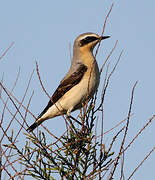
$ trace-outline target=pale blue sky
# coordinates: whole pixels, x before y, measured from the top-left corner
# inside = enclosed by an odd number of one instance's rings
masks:
[[[18,0],[8,1],[10,0],[1,0],[0,7],[0,54],[14,41],[14,45],[0,62],[0,80],[4,71],[4,84],[9,88],[11,88],[17,74],[19,66],[21,67],[21,73],[19,81],[15,90],[15,95],[21,99],[32,70],[35,69],[35,61],[37,60],[43,82],[46,88],[51,95],[68,69],[70,64],[70,59],[69,44],[73,44],[74,39],[81,33],[86,32],[90,32],[101,33],[105,17],[113,1],[103,0],[94,1],[86,0],[71,1],[31,0],[24,1]],[[105,131],[126,117],[128,110],[132,87],[137,79],[138,83],[135,92],[133,111],[134,115],[131,119],[127,143],[147,121],[155,112],[155,59],[154,57],[155,47],[154,43],[155,39],[155,27],[154,23],[155,15],[155,0],[148,1],[142,0],[116,0],[106,27],[105,35],[110,35],[112,38],[102,42],[99,53],[97,56],[97,60],[100,67],[113,46],[116,40],[118,40],[118,46],[111,59],[110,68],[115,63],[119,54],[122,49],[124,50],[121,60],[111,80],[108,90],[105,102],[105,112],[104,127]],[[153,122],[131,147],[125,156],[126,160],[125,167],[126,168],[125,175],[127,177],[150,150],[155,145],[154,140],[154,136],[155,123]],[[41,88],[35,72],[28,95],[35,91],[30,108],[35,115],[39,114],[47,103],[48,99]],[[154,152],[139,170],[138,170],[133,179],[136,180],[155,179],[155,174],[154,170],[155,164],[155,154]],[[54,119],[43,123],[48,126],[53,133],[63,132],[65,123],[62,118]],[[104,144],[111,138],[111,133],[104,138]],[[30,124],[35,120],[31,118],[26,121]],[[27,97],[25,104],[29,101]]]

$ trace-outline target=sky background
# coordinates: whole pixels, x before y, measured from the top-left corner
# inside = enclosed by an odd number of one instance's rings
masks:
[[[113,1],[107,0],[90,1],[86,0],[71,1],[31,0],[24,1],[16,0],[12,1],[6,0],[1,0],[0,5],[0,56],[12,42],[16,42],[9,51],[0,61],[0,80],[4,74],[4,84],[11,90],[20,66],[20,77],[14,92],[15,96],[21,100],[32,72],[35,68],[35,61],[38,62],[40,74],[47,91],[52,95],[61,80],[67,71],[70,65],[70,43],[72,47],[75,38],[80,34],[86,32],[93,32],[101,34],[105,17],[108,12]],[[104,131],[108,130],[126,117],[128,112],[132,88],[135,82],[138,81],[134,96],[133,115],[130,122],[127,143],[131,140],[155,112],[155,103],[154,99],[155,85],[155,60],[154,56],[155,48],[155,27],[154,23],[155,15],[155,0],[148,1],[144,0],[118,0],[114,2],[114,6],[106,25],[105,34],[112,37],[102,42],[97,58],[100,68],[107,56],[118,39],[118,45],[110,60],[110,69],[114,65],[121,51],[124,50],[121,60],[116,70],[111,79],[106,96],[104,108]],[[154,137],[155,124],[154,119],[151,124],[135,142],[125,155],[125,175],[126,179],[155,144]],[[42,90],[36,74],[34,73],[27,98],[23,104],[27,104],[30,96],[33,90],[35,92],[29,109],[37,116],[41,112],[48,102],[48,98]],[[136,180],[155,179],[155,154],[154,152],[136,173],[133,179]],[[65,124],[63,118],[55,118],[44,123],[51,131],[57,135],[61,135],[64,130]],[[104,137],[104,143],[108,142],[113,135],[113,131]],[[30,125],[34,120],[30,115],[27,121]],[[104,75],[101,80],[101,88],[103,84]],[[4,107],[0,101],[0,110]],[[5,120],[9,121],[7,117],[7,113],[5,113]],[[14,130],[19,127],[13,125]],[[119,178],[113,177],[117,180]]]

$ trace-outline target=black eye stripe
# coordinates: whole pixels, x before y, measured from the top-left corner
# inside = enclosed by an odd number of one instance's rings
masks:
[[[80,46],[84,46],[85,45],[98,39],[98,38],[93,36],[89,36],[85,38],[80,41]]]
[[[89,42],[99,39],[93,36],[89,36],[91,37],[86,37],[85,40]]]

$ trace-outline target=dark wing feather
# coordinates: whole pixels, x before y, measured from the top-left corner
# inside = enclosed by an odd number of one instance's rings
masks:
[[[63,80],[58,87],[51,98],[51,99],[44,110],[42,112],[38,117],[39,118],[54,104],[68,91],[73,87],[78,84],[81,80],[84,74],[87,70],[87,66],[83,65],[85,64],[80,64],[77,70],[66,79]]]

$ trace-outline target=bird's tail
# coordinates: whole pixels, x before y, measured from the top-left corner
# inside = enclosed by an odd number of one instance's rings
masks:
[[[41,124],[45,119],[40,119],[42,118],[39,119],[34,123],[26,130],[29,132],[31,132]]]

